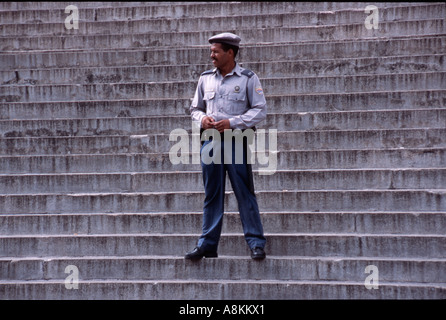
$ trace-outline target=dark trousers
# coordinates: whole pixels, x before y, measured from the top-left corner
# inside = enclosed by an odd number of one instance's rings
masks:
[[[207,251],[217,251],[219,240],[221,235],[225,196],[225,180],[227,171],[237,202],[246,242],[251,249],[258,247],[264,248],[266,240],[263,233],[263,229],[256,197],[254,193],[252,171],[251,164],[247,164],[247,145],[245,141],[243,144],[243,163],[235,162],[237,144],[233,139],[231,144],[232,150],[232,159],[228,160],[227,153],[224,152],[225,144],[223,139],[220,141],[211,139],[204,142],[201,148],[201,162],[205,192],[203,216],[202,234],[199,239],[197,246]],[[203,152],[211,157],[220,150],[221,158],[220,164],[213,161],[209,164],[203,163]]]

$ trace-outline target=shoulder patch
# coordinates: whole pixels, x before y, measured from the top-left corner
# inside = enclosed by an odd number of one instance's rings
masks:
[[[257,87],[255,90],[259,95],[263,95],[263,89],[261,87]]]
[[[204,75],[213,74],[214,73],[214,69],[210,69],[212,70],[208,70],[202,73],[201,75],[203,76]]]
[[[254,72],[248,69],[245,69],[240,73],[248,77],[249,78],[251,78],[254,74]]]

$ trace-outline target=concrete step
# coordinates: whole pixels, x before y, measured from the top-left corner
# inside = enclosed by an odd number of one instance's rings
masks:
[[[163,255],[183,257],[186,252],[191,250],[196,244],[199,234],[142,235],[138,234],[104,234],[102,235],[57,235],[53,236],[41,235],[0,236],[0,245],[2,257],[44,257],[65,256],[72,257],[95,256]],[[294,256],[359,257],[414,258],[440,258],[446,248],[446,237],[442,235],[424,235],[366,234],[300,234],[296,233],[288,234],[264,234],[267,240],[265,251],[271,255],[284,256]],[[219,245],[218,252],[222,255],[249,256],[250,252],[242,233],[237,234],[222,234]]]
[[[166,192],[203,191],[202,174],[200,170],[199,172],[118,173],[104,174],[52,174],[0,175],[0,188],[3,194],[49,194],[115,192]],[[446,169],[407,169],[381,170],[377,169],[369,170],[332,170],[302,171],[296,170],[278,171],[271,175],[255,175],[255,186],[257,191],[278,190],[366,190],[373,189],[378,190],[443,189],[446,184]],[[233,190],[227,178],[226,185],[226,191]]]
[[[270,112],[266,120],[265,127],[270,128],[304,130],[331,130],[354,129],[381,129],[419,127],[432,128],[439,127],[444,127],[446,116],[446,109],[423,109],[421,110],[384,110],[378,111],[338,112],[319,112],[293,113],[283,114]],[[423,120],[419,119],[412,122],[413,116],[422,118]]]
[[[151,213],[133,213],[125,212],[109,214],[105,213],[67,214],[0,214],[0,234],[7,236],[33,235],[69,235],[73,236],[95,234],[192,234],[201,232],[203,212],[195,212]],[[431,234],[443,235],[446,227],[446,212],[413,212],[409,211],[395,212],[359,212],[355,211],[329,212],[266,212],[261,208],[261,218],[266,233],[308,233],[317,234],[321,233],[344,234],[358,233],[367,234],[412,234],[416,235]],[[238,212],[224,212],[223,233],[233,233],[242,232],[242,226]]]
[[[337,40],[325,41],[277,43],[262,44],[262,51],[256,45],[244,44],[239,53],[238,59],[242,62],[263,62],[279,60],[290,60],[295,61],[299,60],[326,59],[382,58],[388,56],[439,54],[444,54],[446,50],[446,36],[441,35],[433,36],[415,36],[397,39],[371,39]],[[207,42],[197,46],[189,46],[160,48],[154,47],[126,49],[121,47],[110,49],[81,48],[70,50],[40,50],[13,52],[3,51],[0,56],[10,70],[28,68],[37,68],[86,67],[95,67],[99,66],[110,67],[128,65],[136,66],[192,64],[209,64],[209,46]]]
[[[168,281],[152,280],[127,281],[113,280],[104,280],[80,281],[78,290],[67,290],[64,281],[59,280],[51,281],[41,280],[37,281],[7,281],[0,283],[0,295],[12,300],[72,300],[101,299],[146,300],[183,300],[271,300],[300,299],[298,300],[334,299],[444,299],[446,295],[444,285],[440,284],[427,285],[423,284],[408,284],[404,282],[391,283],[387,282],[380,282],[378,290],[367,289],[362,281],[358,282],[348,281],[308,281],[304,280],[284,281],[254,281],[244,280],[222,281],[210,281],[172,280]],[[179,310],[172,310],[172,314],[178,315]],[[222,314],[225,309],[221,308],[218,312]]]
[[[282,3],[278,2],[262,3],[211,3],[207,2],[186,4],[182,2],[165,4],[144,3],[131,6],[130,3],[121,5],[117,3],[110,4],[100,3],[93,5],[84,2],[79,4],[75,4],[82,13],[79,17],[80,23],[128,20],[126,21],[144,20],[148,22],[152,20],[183,19],[193,19],[211,17],[216,20],[231,17],[236,17],[243,12],[245,17],[264,15],[270,14],[270,18],[292,13],[300,17],[294,22],[317,24],[339,22],[351,17],[347,15],[339,17],[343,12],[339,10],[362,13],[363,22],[365,5],[320,3]],[[0,13],[0,17],[5,24],[20,24],[36,22],[45,23],[57,23],[65,20],[68,15],[63,12],[68,4],[61,3],[54,6],[48,5],[39,8],[22,5],[15,7],[4,7]],[[378,7],[383,20],[414,19],[436,14],[442,7],[442,2],[428,6],[424,3],[407,3],[404,7],[399,3],[380,3]],[[163,26],[157,25],[157,29]]]
[[[139,213],[158,212],[174,212],[185,211],[196,212],[202,210],[204,198],[204,192],[154,192],[87,193],[55,194],[12,194],[0,195],[0,212],[25,214],[30,213],[108,213],[131,212]],[[263,211],[282,211],[286,210],[304,212],[312,211],[316,212],[325,211],[329,212],[346,211],[380,211],[397,212],[409,210],[421,212],[426,211],[441,212],[446,210],[446,191],[442,189],[414,190],[378,190],[373,189],[369,190],[316,190],[296,191],[292,190],[270,191],[257,191],[256,195],[259,207]],[[225,197],[224,205],[226,211],[238,211],[238,206],[233,192],[228,192]]]
[[[184,98],[193,98],[198,80],[187,81],[151,82],[125,83],[65,84],[52,85],[48,84],[0,85],[0,98],[3,102],[11,96],[16,97],[15,102],[68,101],[123,99],[171,98],[175,97]],[[398,90],[444,89],[443,84],[446,80],[446,72],[419,72],[419,73],[341,76],[286,78],[265,78],[261,79],[266,97],[270,94],[310,93],[355,92],[389,91]]]
[[[278,133],[278,150],[299,150],[334,149],[346,149],[350,148],[354,149],[360,146],[367,148],[377,149],[382,148],[423,148],[427,147],[440,148],[444,146],[443,141],[446,136],[446,131],[443,135],[443,129],[400,129],[391,130],[377,130],[369,129],[365,130],[327,131],[287,131]]]
[[[23,120],[0,120],[0,137],[10,138],[31,136],[32,137],[70,136],[146,135],[153,132],[169,135],[176,129],[182,129],[187,132],[187,136],[180,136],[184,139],[190,139],[192,132],[192,121],[189,115],[173,116],[131,117],[84,119]],[[260,127],[279,130],[308,130],[312,131],[335,130],[348,130],[411,128],[435,128],[440,129],[445,127],[446,109],[438,109],[402,110],[323,112],[292,113],[288,114],[270,112]],[[172,140],[172,146],[180,139]]]
[[[2,4],[1,9],[5,11],[12,10],[48,10],[63,9],[70,4],[73,4],[74,2],[43,3],[39,2],[37,3],[25,3],[21,4],[17,3],[10,3]],[[74,4],[79,5],[83,5],[80,7],[87,8],[96,8],[100,7],[104,8],[111,8],[115,6],[119,7],[136,6],[140,6],[145,3],[139,2],[107,2],[78,2]],[[148,2],[147,5],[150,6],[158,6],[164,4],[161,2]],[[175,5],[181,2],[170,2]],[[190,2],[186,2],[186,4],[190,5]]]
[[[213,68],[208,64],[196,64],[194,65],[175,65],[108,67],[84,68],[28,69],[0,71],[0,83],[5,84],[77,84],[104,83],[163,81],[197,80],[202,72]],[[335,59],[297,61],[287,61],[240,63],[244,67],[255,71],[260,78],[266,78],[270,76],[278,77],[319,76],[374,74],[420,72],[446,71],[446,64],[442,64],[444,55],[440,54],[434,55],[407,56],[398,56],[379,58]]]
[[[151,16],[139,16],[131,19],[129,10],[118,12],[110,8],[102,16],[98,16],[98,11],[106,11],[99,9],[82,10],[82,17],[79,21],[79,27],[76,31],[76,35],[85,35],[122,33],[126,34],[150,32],[186,32],[208,29],[212,30],[224,28],[231,29],[251,29],[289,27],[323,25],[340,25],[348,23],[355,24],[364,23],[367,16],[364,11],[365,7],[358,9],[346,9],[338,11],[319,12],[315,11],[305,12],[295,12],[255,14],[252,10],[239,12],[235,14],[222,16],[216,16],[214,11],[212,16],[203,15],[180,18],[159,18]],[[0,36],[34,36],[61,35],[70,34],[65,25],[65,20],[68,16],[64,11],[56,10],[57,16],[50,17],[49,13],[41,18],[39,24],[25,21],[30,12],[24,12],[19,15],[15,12],[8,11],[0,13],[0,18],[5,17],[6,23],[0,27]],[[414,21],[422,19],[442,19],[446,13],[446,6],[442,4],[426,4],[421,6],[399,7],[379,8],[380,22],[399,21]],[[97,15],[89,17],[90,12]],[[133,13],[139,9],[132,8]],[[256,5],[252,4],[254,11]],[[10,20],[15,16],[15,21]]]
[[[200,14],[200,9],[207,10],[206,14],[214,13],[216,15],[220,13],[229,14],[239,13],[241,9],[251,8],[252,10],[256,9],[256,13],[264,12],[261,10],[272,10],[272,12],[308,11],[319,10],[339,10],[345,8],[354,8],[363,9],[364,7],[362,3],[339,2],[328,2],[312,3],[298,2],[294,3],[284,2],[265,2],[255,3],[233,2],[214,3],[206,2],[160,2],[153,1],[149,2],[67,2],[27,3],[2,3],[0,8],[5,11],[12,10],[44,10],[63,9],[70,4],[75,4],[81,8],[87,9],[94,8],[101,12],[110,10],[122,11],[129,10],[133,11],[133,14],[140,14],[140,10],[147,8],[150,16],[156,14],[150,10],[158,10],[165,13],[159,17],[164,17],[172,15],[180,16],[193,15],[195,12]],[[426,4],[423,2],[412,2],[408,3],[394,2],[381,3],[383,8],[389,7],[419,5]]]
[[[381,37],[387,38],[423,35],[444,35],[446,28],[444,19],[425,19],[410,21],[380,22],[378,29],[367,30],[363,22],[354,24],[293,27],[250,29],[238,29],[234,30],[220,27],[214,30],[183,32],[156,32],[123,34],[119,33],[102,35],[77,35],[74,28],[67,37],[53,36],[36,37],[32,36],[22,37],[10,36],[2,37],[1,51],[64,49],[109,48],[117,47],[124,48],[146,47],[157,46],[161,47],[189,45],[201,45],[206,44],[208,39],[213,35],[225,31],[236,32],[243,40],[244,44],[277,43],[283,43],[297,41],[321,41],[351,39],[367,39]]]
[[[323,281],[364,281],[366,277],[365,268],[370,265],[376,266],[379,271],[379,282],[403,282],[409,284],[438,284],[446,282],[442,271],[446,265],[446,259],[385,259],[377,257],[357,257],[353,258],[331,257],[286,257],[270,256],[260,264],[247,257],[221,256],[217,259],[205,259],[197,263],[186,262],[182,257],[166,256],[136,256],[124,257],[107,256],[99,257],[66,258],[62,257],[46,258],[29,257],[25,258],[0,258],[0,276],[4,281],[25,280],[64,280],[67,276],[64,269],[68,266],[76,266],[79,271],[79,280],[84,281],[99,280],[112,280],[116,279],[133,281],[144,280],[219,280],[300,280]]]
[[[259,155],[254,153],[253,169],[261,171],[272,170],[340,169],[413,168],[446,168],[446,150],[442,148],[418,148],[412,149],[408,148],[374,149],[368,147],[361,149],[329,150],[306,150],[292,151],[286,150],[277,152],[277,167],[274,169],[274,154],[266,164],[259,164]],[[196,157],[200,157],[198,153],[190,154],[189,161],[173,165],[168,153],[131,153],[119,154],[112,153],[108,154],[74,155],[0,156],[0,174],[59,173],[101,173],[124,172],[166,172],[197,171],[201,170],[200,164],[194,162]]]
[[[439,148],[446,147],[446,129],[436,128],[424,129],[383,129],[308,131],[282,131],[277,133],[277,150],[298,150],[355,149],[359,146],[375,149],[400,148]],[[66,137],[30,137],[4,138],[0,139],[0,155],[4,156],[35,155],[92,154],[125,153],[168,153],[172,147],[172,141],[169,141],[169,134],[155,134],[143,135],[84,136]],[[189,151],[193,148],[192,141],[198,137],[194,134],[189,137]],[[269,150],[267,137],[266,149]]]
[[[12,102],[22,100],[21,96],[0,96],[0,100],[8,102],[0,103],[1,112],[0,119],[41,119],[86,118],[143,117],[161,115],[177,115],[186,114],[191,104],[190,98],[140,99],[81,101],[72,102],[62,101],[32,102]],[[400,91],[402,90],[387,91],[348,93],[340,92],[312,94],[299,94],[267,95],[268,110],[280,113],[342,111],[367,110],[381,110],[404,109],[408,110],[415,109],[446,108],[446,90],[435,90],[427,89],[423,90]]]

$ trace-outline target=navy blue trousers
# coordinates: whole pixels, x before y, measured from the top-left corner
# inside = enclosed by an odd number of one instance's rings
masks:
[[[224,152],[225,144],[222,137],[221,141],[211,139],[204,142],[201,148],[201,162],[205,192],[205,196],[203,214],[202,234],[199,239],[197,246],[207,251],[217,251],[219,241],[221,233],[224,210],[226,172],[227,172],[235,195],[238,203],[238,207],[243,228],[245,239],[248,245],[251,249],[258,247],[264,248],[266,241],[264,236],[263,229],[256,197],[254,191],[251,165],[247,163],[247,146],[244,142],[242,149],[243,150],[242,161],[235,161],[236,155],[236,149],[241,146],[233,140],[231,144],[232,148],[232,159],[228,160],[228,154]],[[220,164],[215,161],[210,162],[208,160],[204,162],[204,152],[208,157],[213,157],[216,152],[220,152],[221,158]]]

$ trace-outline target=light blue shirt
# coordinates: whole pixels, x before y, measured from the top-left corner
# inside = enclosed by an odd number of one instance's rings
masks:
[[[200,125],[203,117],[209,116],[218,121],[225,119],[229,119],[231,129],[245,129],[253,127],[266,118],[267,108],[266,102],[261,84],[257,75],[251,72],[252,77],[242,74],[243,68],[236,63],[235,68],[223,78],[221,74],[217,68],[204,72],[199,79],[196,91],[190,108],[191,116],[194,121],[199,121]]]

